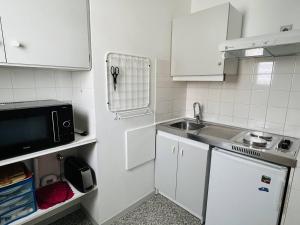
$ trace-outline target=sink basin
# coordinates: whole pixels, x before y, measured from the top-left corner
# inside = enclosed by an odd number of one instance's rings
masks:
[[[183,130],[196,130],[206,127],[204,124],[199,124],[189,121],[180,121],[182,122],[177,122],[173,124],[169,125],[172,127],[177,128]]]

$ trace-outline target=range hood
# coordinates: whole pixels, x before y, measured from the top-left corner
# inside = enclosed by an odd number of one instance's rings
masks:
[[[300,30],[292,30],[294,31],[289,31],[272,34],[252,37],[235,39],[226,41],[219,45],[219,50],[224,53],[224,58],[238,58],[261,57],[266,57],[287,56],[300,54]]]

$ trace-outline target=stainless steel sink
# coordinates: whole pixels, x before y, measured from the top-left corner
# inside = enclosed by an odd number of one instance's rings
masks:
[[[193,130],[198,130],[203,128],[207,126],[203,124],[198,124],[191,121],[185,120],[186,121],[182,121],[171,124],[169,126],[183,130],[188,130],[186,131]]]

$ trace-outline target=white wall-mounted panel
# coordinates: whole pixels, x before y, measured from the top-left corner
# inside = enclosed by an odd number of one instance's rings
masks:
[[[156,129],[155,125],[150,125],[152,126],[148,126],[130,130],[126,131],[126,170],[130,170],[136,167],[154,159],[155,157],[155,139]]]

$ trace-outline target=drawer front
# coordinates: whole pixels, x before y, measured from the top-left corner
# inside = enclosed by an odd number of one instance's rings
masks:
[[[6,187],[0,188],[0,204],[14,198],[18,196],[20,196],[33,191],[33,180],[34,179],[30,178],[29,179]]]
[[[4,214],[10,211],[20,207],[26,205],[35,201],[34,194],[35,193],[31,192],[24,195],[17,197],[14,198],[0,204],[0,215]]]
[[[1,225],[5,225],[10,223],[14,221],[29,215],[36,211],[36,206],[35,202],[33,202],[31,203],[26,205],[18,208],[2,215],[0,217],[0,223]]]

